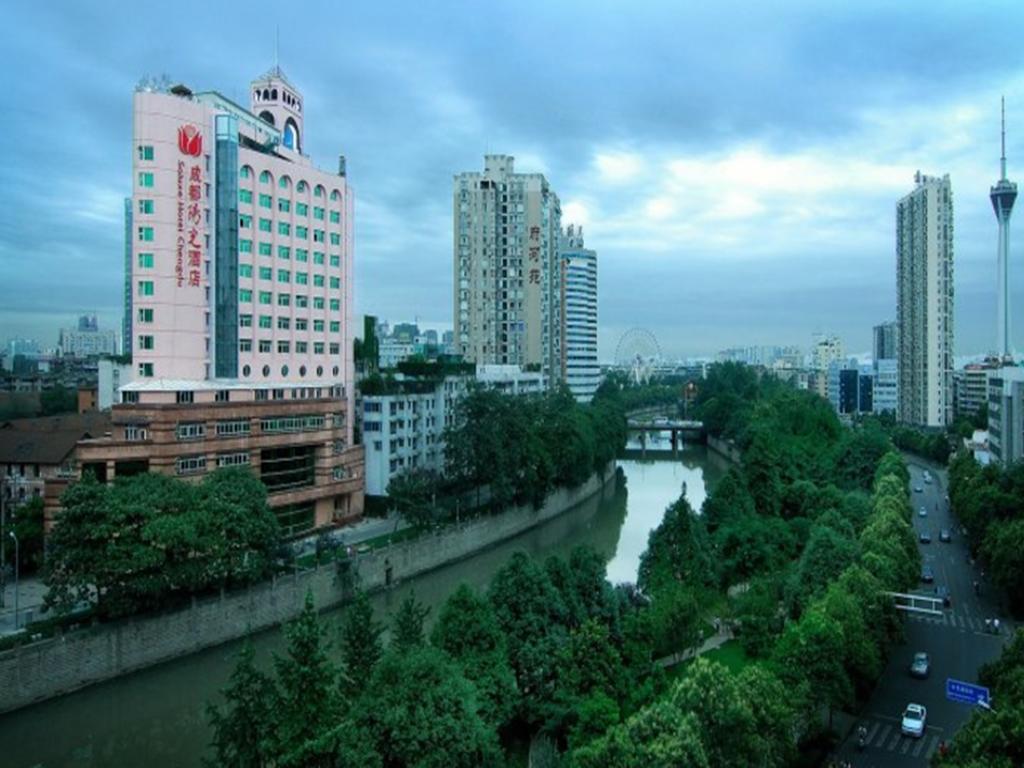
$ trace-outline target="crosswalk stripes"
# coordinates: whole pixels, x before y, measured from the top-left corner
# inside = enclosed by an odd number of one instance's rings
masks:
[[[892,751],[900,740],[901,738],[901,733],[898,731],[892,735],[887,747],[884,748],[888,751]]]
[[[871,744],[877,747],[882,747],[885,741],[889,734],[892,730],[893,726],[890,724],[886,724],[882,730],[879,738],[876,743],[869,739],[867,744]]]
[[[984,628],[984,623],[982,619],[953,613],[945,613],[942,617],[924,616],[914,616],[911,620],[932,624],[938,626],[949,626],[967,631],[982,632]]]
[[[941,740],[937,735],[932,735],[930,743],[928,749],[926,750],[925,757],[929,761],[937,749],[939,744]]]

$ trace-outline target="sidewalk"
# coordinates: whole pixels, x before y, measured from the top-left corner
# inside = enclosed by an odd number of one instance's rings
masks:
[[[677,653],[655,660],[656,664],[666,669],[718,648],[731,640],[735,637],[730,628],[723,622],[718,632],[707,639],[698,647],[682,653]]]
[[[47,588],[39,578],[34,576],[20,579],[18,586],[18,605],[20,617],[18,626],[22,627],[27,623],[39,618]],[[0,636],[16,633],[14,618],[15,588],[13,579],[9,579],[5,584],[3,606],[0,610]]]

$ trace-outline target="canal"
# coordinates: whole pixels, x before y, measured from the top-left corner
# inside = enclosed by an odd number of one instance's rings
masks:
[[[0,717],[0,764],[5,768],[91,768],[144,765],[148,768],[199,766],[209,741],[205,703],[215,699],[231,673],[240,642],[233,642]],[[604,491],[561,516],[496,547],[375,596],[372,601],[379,619],[386,621],[411,589],[424,604],[437,607],[461,581],[481,590],[512,553],[521,549],[536,557],[566,555],[576,546],[589,545],[608,558],[607,575],[612,582],[634,581],[649,531],[658,525],[667,506],[678,498],[685,484],[687,498],[698,511],[707,494],[728,467],[724,459],[700,445],[685,445],[674,458],[670,451],[658,450],[668,445],[667,439],[648,441],[644,452],[629,450],[619,465],[626,482],[608,484]],[[272,652],[284,650],[281,629],[271,629],[252,638],[258,661],[267,664]],[[343,608],[324,614],[334,639]]]

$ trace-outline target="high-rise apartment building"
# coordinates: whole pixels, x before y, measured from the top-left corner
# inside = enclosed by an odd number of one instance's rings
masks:
[[[833,362],[844,362],[844,350],[842,342],[836,335],[817,336],[812,352],[812,368],[817,371],[827,372]]]
[[[484,172],[466,172],[453,177],[453,255],[455,352],[469,362],[537,367],[552,380],[563,379],[562,274],[559,258],[559,240],[561,233],[561,212],[559,198],[541,173],[515,173],[513,157],[506,155],[485,155]]]
[[[363,496],[363,452],[352,444],[353,377],[353,200],[341,157],[337,174],[318,170],[305,153],[304,98],[277,66],[249,84],[249,110],[216,92],[142,86],[133,95],[132,196],[127,214],[129,291],[126,301],[134,380],[121,384],[109,436],[78,445],[77,467],[109,482],[118,476],[149,471],[196,479],[221,466],[248,465],[268,489],[268,500],[286,535],[298,535],[360,516]]]
[[[899,369],[899,402],[898,417],[902,422],[923,427],[944,427],[953,419],[953,342],[954,336],[953,225],[953,198],[948,174],[940,178],[923,175],[919,172],[915,176],[916,188],[897,203],[896,215],[897,285],[897,310]]]
[[[873,327],[873,360],[876,361],[897,358],[897,345],[898,331],[896,322],[887,322]]]
[[[600,369],[597,357],[597,255],[595,251],[585,248],[582,227],[577,228],[570,224],[562,240],[561,259],[564,272],[562,278],[564,293],[562,304],[564,333],[565,383],[579,402],[590,402],[600,383]]]

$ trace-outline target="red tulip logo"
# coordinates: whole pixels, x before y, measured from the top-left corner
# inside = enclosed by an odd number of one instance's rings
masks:
[[[180,151],[184,154],[195,157],[199,157],[202,153],[202,136],[197,128],[190,124],[179,127],[178,132],[178,143]]]

